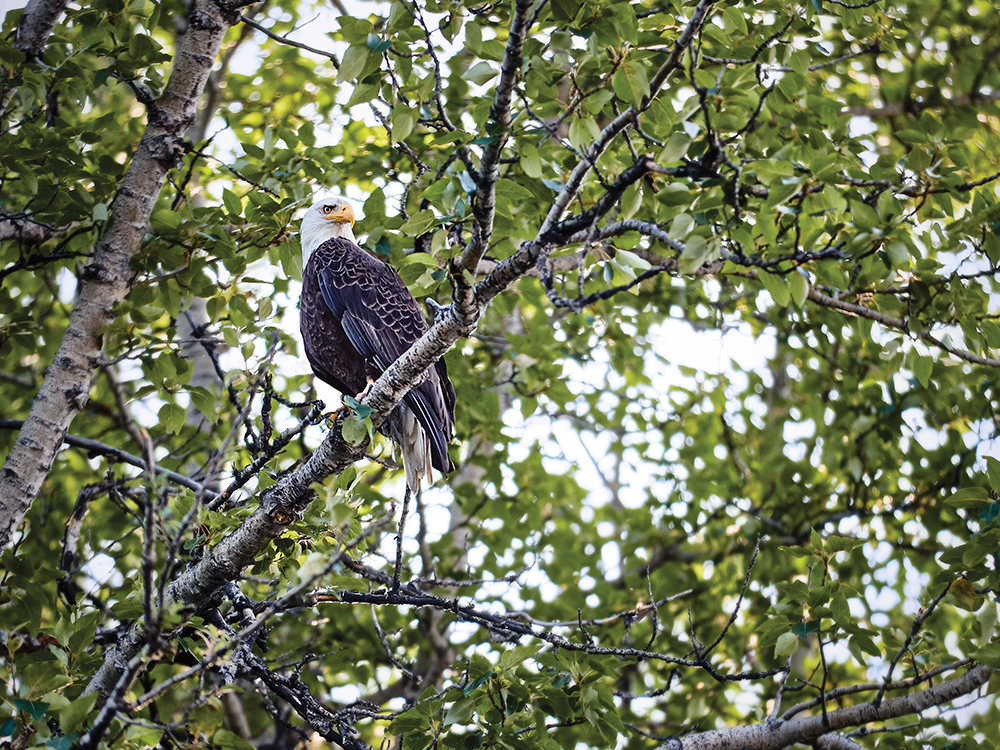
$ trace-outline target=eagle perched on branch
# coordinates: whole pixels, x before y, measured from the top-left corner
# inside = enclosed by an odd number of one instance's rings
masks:
[[[300,327],[306,355],[316,376],[346,395],[359,394],[429,329],[417,303],[395,269],[358,247],[353,233],[354,213],[352,206],[342,199],[328,198],[310,206],[301,223],[300,242],[303,254],[303,283],[300,304]],[[443,360],[438,360],[383,423],[379,430],[400,445],[408,489],[416,493],[424,476],[430,481],[431,466],[446,474],[452,469],[446,447],[453,434],[455,394]]]

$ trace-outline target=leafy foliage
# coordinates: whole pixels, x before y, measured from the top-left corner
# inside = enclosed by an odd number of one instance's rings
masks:
[[[226,41],[187,152],[153,207],[147,237],[133,260],[134,284],[102,335],[105,357],[72,433],[84,441],[59,453],[16,545],[2,555],[3,735],[20,746],[67,747],[93,727],[104,696],[85,691],[111,645],[136,621],[156,646],[102,739],[109,747],[288,745],[315,732],[350,747],[397,737],[401,747],[653,747],[667,738],[858,705],[914,692],[978,664],[1000,669],[996,631],[1000,534],[998,425],[1000,81],[995,7],[985,2],[666,3],[556,0],[531,6],[506,129],[496,112],[513,19],[523,6],[438,0],[356,4],[334,22],[323,9],[282,0],[249,7]],[[298,352],[296,211],[321,187],[360,199],[362,245],[395,265],[414,295],[445,301],[484,205],[484,153],[500,146],[491,233],[479,276],[530,246],[541,247],[537,267],[493,300],[473,335],[445,356],[458,396],[453,475],[419,498],[396,546],[402,483],[377,437],[374,456],[317,487],[318,499],[209,607],[193,612],[158,607],[166,585],[249,518],[260,494],[316,447],[327,428]],[[180,3],[106,1],[68,9],[38,63],[11,44],[18,13],[8,16],[0,46],[0,220],[20,230],[0,244],[0,392],[10,419],[24,419],[68,322],[76,276],[108,221],[120,180],[149,119],[143,101],[162,93],[186,10]],[[880,721],[852,738],[868,747],[988,747],[1000,718],[994,675],[983,699],[944,703],[941,713]],[[372,434],[368,406],[351,395],[344,436],[361,443]],[[591,169],[564,215],[546,219],[583,164]],[[4,422],[4,453],[17,433]]]

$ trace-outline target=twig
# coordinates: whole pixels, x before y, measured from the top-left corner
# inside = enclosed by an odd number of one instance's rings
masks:
[[[887,687],[891,682],[893,672],[902,656],[908,651],[913,639],[929,616],[934,612],[938,605],[948,593],[954,581],[948,582],[940,594],[931,601],[918,615],[914,620],[903,644],[892,660],[890,664],[882,685],[872,703],[876,709],[881,703]]]
[[[400,519],[398,526],[396,545],[396,555],[391,592],[395,594],[399,591],[401,578],[402,567],[403,547],[404,531],[408,513],[411,494],[411,488],[407,485],[404,495]]]
[[[270,38],[281,43],[295,47],[329,59],[335,68],[339,69],[341,62],[335,53],[323,51],[300,42],[295,41],[275,33],[254,21],[246,15],[241,15],[240,20],[247,25],[264,34]]]

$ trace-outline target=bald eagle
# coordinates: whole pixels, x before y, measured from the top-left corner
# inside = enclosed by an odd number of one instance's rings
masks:
[[[344,394],[359,394],[429,329],[419,307],[395,269],[359,248],[353,235],[354,212],[352,206],[342,199],[323,199],[310,207],[301,222],[300,241],[303,254],[303,283],[300,304],[300,327],[306,355],[315,375]],[[407,485],[414,492],[419,490],[422,476],[430,477],[431,466],[446,474],[452,469],[446,445],[452,439],[455,394],[443,360],[438,360],[384,422],[379,430],[400,445]]]

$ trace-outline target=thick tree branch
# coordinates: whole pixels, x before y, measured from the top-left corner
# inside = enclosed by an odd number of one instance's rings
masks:
[[[983,665],[977,665],[963,675],[918,692],[885,700],[878,706],[871,702],[828,711],[824,715],[816,715],[788,720],[765,721],[759,724],[726,728],[697,733],[669,740],[661,746],[662,750],[778,750],[797,743],[806,743],[839,730],[885,721],[924,711],[930,708],[949,704],[957,699],[975,692],[987,683],[994,670]]]
[[[126,296],[135,278],[129,262],[140,246],[154,204],[170,169],[175,168],[184,148],[182,138],[195,117],[198,102],[227,28],[237,19],[210,0],[199,0],[189,16],[189,30],[178,49],[167,89],[150,109],[148,124],[114,202],[104,235],[97,244],[93,261],[82,271],[77,299],[63,340],[14,446],[0,473],[0,550],[7,547],[44,481],[73,418],[88,401],[89,386],[101,356],[100,331],[114,320],[114,305]]]
[[[0,221],[0,241],[12,239],[16,239],[29,244],[41,244],[50,239],[64,236],[71,227],[53,227],[33,221],[25,216],[9,216]]]

